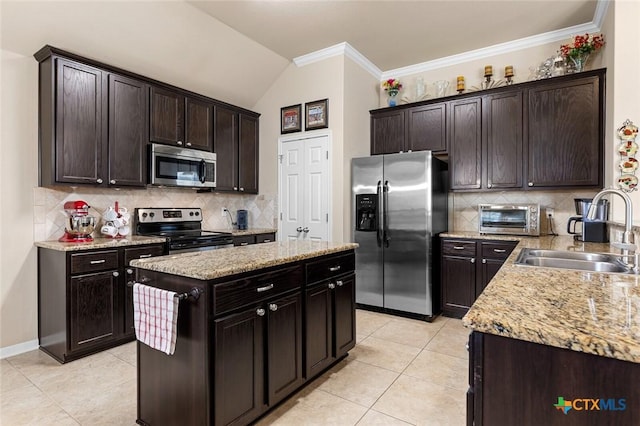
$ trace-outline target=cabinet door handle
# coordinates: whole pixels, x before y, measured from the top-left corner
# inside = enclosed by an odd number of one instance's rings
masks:
[[[471,258],[470,261],[472,264],[475,263],[475,258]]]
[[[90,261],[90,265],[91,263],[92,265],[105,263],[107,261],[104,259],[100,259],[102,260],[96,260]]]
[[[111,274],[115,277],[119,277],[119,272],[115,271]]]
[[[342,280],[337,280],[336,282],[337,286],[341,287],[344,284]]]
[[[264,242],[262,243],[268,243],[272,241],[270,239],[266,239],[262,241]]]
[[[496,253],[504,253],[507,251],[504,249],[495,249],[494,247],[493,251]]]
[[[270,306],[269,307],[270,311],[274,311],[273,312],[277,311],[278,307],[277,304],[272,303],[268,305]]]
[[[487,263],[487,260],[486,259],[482,259],[482,263],[485,264]]]
[[[177,141],[177,145],[182,146],[183,144],[183,142],[181,141]]]
[[[147,258],[152,257],[152,254],[142,254],[144,255],[140,255],[139,258]]]
[[[458,250],[463,250],[466,248],[463,246],[453,246],[453,249]]]
[[[126,272],[128,275],[132,275],[133,274],[133,270],[131,268],[127,268],[126,271]]]
[[[234,186],[233,189],[235,191],[239,190],[238,189],[238,188]]]
[[[265,286],[257,288],[257,292],[262,292],[270,290],[274,288],[274,284],[272,283],[269,284]]]
[[[99,178],[96,180],[96,183],[101,184],[103,183],[103,180]]]
[[[189,142],[187,142],[186,145],[187,147],[191,147],[193,145]]]
[[[532,182],[528,182],[528,186],[530,187],[534,186],[534,183]]]
[[[239,191],[243,192],[241,191],[244,191],[244,189],[245,188],[241,187],[240,186]]]
[[[331,272],[335,272],[340,270],[341,268],[341,267],[339,264],[338,266],[330,267],[329,270]]]
[[[256,310],[256,314],[261,317],[265,315],[266,312],[265,309],[261,308],[259,308]]]
[[[245,246],[249,244],[248,242],[242,242],[241,241],[240,246]]]
[[[488,182],[487,185],[488,188],[492,188],[492,183],[490,182]]]
[[[328,285],[328,288],[331,289],[335,289],[335,284],[330,282]]]

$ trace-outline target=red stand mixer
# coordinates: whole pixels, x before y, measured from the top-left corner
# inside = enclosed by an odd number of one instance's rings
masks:
[[[69,201],[64,204],[64,213],[66,214],[67,218],[65,222],[65,232],[63,236],[59,238],[59,241],[64,242],[89,242],[93,241],[91,234],[95,230],[96,220],[94,216],[89,215],[88,210],[90,207],[86,202],[80,200],[76,201]]]

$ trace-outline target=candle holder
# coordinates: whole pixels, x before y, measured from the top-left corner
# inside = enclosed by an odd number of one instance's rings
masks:
[[[465,81],[463,76],[458,76],[457,78],[456,91],[460,94],[465,91]]]
[[[492,75],[485,75],[485,79],[482,83],[482,88],[485,89],[491,88],[493,86],[494,80],[492,79]]]
[[[505,84],[508,85],[512,85],[514,81],[513,80],[513,76],[508,76],[507,75]]]
[[[506,85],[510,85],[513,84],[513,78],[514,74],[513,70],[513,66],[510,65],[505,67],[505,71]]]

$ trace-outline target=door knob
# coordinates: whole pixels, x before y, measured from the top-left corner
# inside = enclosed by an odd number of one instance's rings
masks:
[[[297,227],[296,230],[298,232],[302,232],[303,230],[303,228],[301,227]]]
[[[305,233],[308,233],[309,232],[309,228],[308,227],[304,227],[302,231]]]

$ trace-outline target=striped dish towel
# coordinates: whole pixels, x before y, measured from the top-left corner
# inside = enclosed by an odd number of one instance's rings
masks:
[[[173,354],[175,350],[177,335],[177,321],[179,301],[176,293],[137,283],[134,283],[133,290],[134,316],[134,325],[137,340],[153,348],[161,351],[169,355]]]

